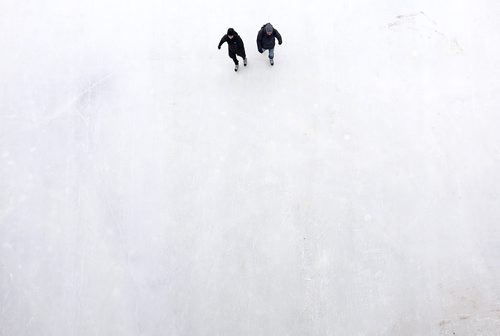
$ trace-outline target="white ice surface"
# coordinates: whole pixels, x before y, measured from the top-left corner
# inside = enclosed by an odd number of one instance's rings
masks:
[[[500,335],[500,2],[491,0],[421,1],[412,0],[362,1],[117,1],[1,0],[0,9],[0,336],[44,335],[232,335],[345,335]],[[277,47],[274,68],[256,50],[255,37],[260,26],[270,20],[282,34],[284,43]],[[246,43],[249,65],[235,73],[225,45],[217,51],[218,42],[228,27],[234,27]]]

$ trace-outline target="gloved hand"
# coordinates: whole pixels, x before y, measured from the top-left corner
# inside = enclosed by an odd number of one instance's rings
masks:
[[[281,43],[283,42],[278,42],[279,45],[283,44]]]
[[[221,46],[218,46],[219,51],[221,48]]]
[[[258,52],[262,54],[263,52],[263,50],[262,49],[257,50],[260,51]]]

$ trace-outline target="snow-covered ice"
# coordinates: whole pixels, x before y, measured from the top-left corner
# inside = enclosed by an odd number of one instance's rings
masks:
[[[0,5],[0,335],[395,335],[496,335],[500,334],[500,2],[491,0],[421,1],[305,1],[237,2],[224,0],[146,1],[5,1]],[[225,45],[217,51],[218,42],[229,26],[234,28],[244,40],[249,64],[235,73]],[[274,67],[256,50],[257,29],[270,21],[283,35],[283,45],[277,46]]]

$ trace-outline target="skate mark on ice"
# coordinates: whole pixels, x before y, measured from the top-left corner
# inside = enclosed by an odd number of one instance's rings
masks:
[[[23,121],[24,125],[18,127],[14,130],[0,134],[0,139],[8,138],[17,135],[32,131],[34,129],[46,127],[53,121],[71,114],[77,113],[84,122],[88,125],[88,121],[85,117],[79,110],[77,106],[94,92],[97,88],[101,86],[114,76],[114,73],[110,73],[101,77],[94,81],[90,82],[88,86],[77,94],[73,96],[58,108],[51,114],[45,117],[39,119],[37,118],[22,118],[7,116],[5,120],[12,120]]]
[[[93,81],[90,81],[87,87],[80,92],[80,93],[73,97],[51,115],[46,118],[43,122],[43,125],[47,125],[54,120],[58,119],[72,112],[75,105],[79,104],[86,99],[95,92],[97,88],[101,86],[109,80],[109,79],[115,75],[113,73],[109,73]],[[79,116],[81,117],[83,121],[87,122],[87,120],[81,112],[78,112]]]
[[[439,322],[439,326],[441,327],[446,325],[452,322],[451,320],[443,320]]]
[[[437,23],[433,20],[428,17],[423,11],[418,12],[410,14],[400,15],[396,16],[396,20],[388,24],[388,29],[395,31],[406,29],[415,30],[419,30],[426,29],[430,31],[440,33],[437,29]]]
[[[432,19],[424,12],[422,11],[416,13],[404,14],[396,16],[396,20],[388,24],[388,29],[394,32],[398,32],[413,31],[418,33],[424,37],[429,39],[436,36],[446,41],[450,50],[457,54],[463,53],[463,49],[458,40],[447,35],[438,28],[438,23]]]

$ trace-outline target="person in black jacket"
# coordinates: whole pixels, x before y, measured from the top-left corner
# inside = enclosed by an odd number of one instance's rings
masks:
[[[242,57],[244,62],[244,66],[248,65],[247,64],[247,60],[243,41],[236,31],[232,28],[229,28],[226,35],[223,36],[219,43],[218,48],[220,50],[223,43],[228,42],[228,47],[229,57],[232,58],[235,64],[235,71],[238,71],[239,62],[236,56]]]
[[[265,50],[269,50],[269,54],[270,64],[274,66],[274,55],[275,39],[277,39],[280,46],[282,43],[282,38],[278,30],[273,27],[270,22],[264,25],[263,25],[258,33],[257,40],[257,44],[258,50],[261,54]]]

